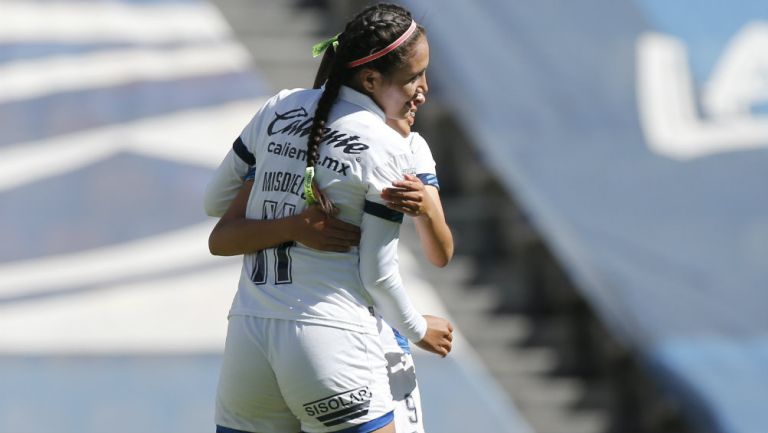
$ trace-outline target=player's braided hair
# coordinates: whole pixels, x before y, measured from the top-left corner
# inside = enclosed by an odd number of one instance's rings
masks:
[[[349,84],[356,72],[362,68],[372,68],[385,75],[394,67],[404,64],[413,45],[424,31],[420,25],[407,41],[394,50],[377,59],[354,68],[348,68],[347,64],[351,61],[361,58],[385,48],[404,33],[410,25],[412,20],[410,12],[406,9],[397,5],[381,3],[366,8],[347,24],[343,33],[339,35],[337,49],[327,48],[315,79],[314,87],[318,88],[325,82],[325,88],[318,102],[308,139],[307,150],[307,167],[313,167],[317,162],[319,155],[319,146],[326,130],[325,125],[342,85]]]

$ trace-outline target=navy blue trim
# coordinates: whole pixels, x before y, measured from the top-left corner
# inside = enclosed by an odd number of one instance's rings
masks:
[[[393,332],[396,340],[398,344],[403,351],[403,352],[407,354],[411,354],[411,350],[407,338],[400,334],[398,330],[393,327],[392,328]]]
[[[428,173],[421,173],[423,174],[419,174],[415,175],[420,179],[423,184],[428,185],[435,187],[439,190],[440,189],[438,179],[436,174]]]
[[[392,422],[394,419],[394,414],[392,410],[386,414],[380,417],[359,425],[353,426],[346,429],[339,430],[332,433],[369,433],[385,426]],[[304,433],[303,431],[300,433]]]
[[[255,180],[255,167],[251,167],[247,172],[244,178],[242,179],[245,181],[250,181]]]
[[[218,425],[216,425],[216,433],[253,433],[247,431],[235,429]]]
[[[384,205],[366,200],[364,204],[364,212],[377,217],[390,221],[398,223],[402,223],[403,219],[403,214],[395,210],[389,208]]]
[[[338,418],[330,421],[324,422],[324,426],[330,427],[338,425],[364,416],[368,414],[368,408],[366,408],[356,412],[350,414],[341,418]]]
[[[237,156],[243,161],[250,166],[255,165],[255,156],[247,149],[240,136],[233,142],[233,149]]]
[[[356,418],[365,414],[370,405],[370,401],[366,401],[366,402],[355,405],[339,411],[317,417],[318,420],[323,422],[330,421],[334,422],[333,424],[329,423],[325,424],[328,426],[335,425],[350,419]],[[355,416],[353,418],[345,417],[347,415],[357,412],[362,412],[366,412]],[[341,422],[335,422],[339,417],[344,417]]]

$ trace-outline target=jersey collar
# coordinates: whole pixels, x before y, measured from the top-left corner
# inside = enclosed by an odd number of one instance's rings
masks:
[[[383,111],[370,97],[347,86],[341,86],[339,96],[339,98],[346,101],[359,106],[379,116],[384,121],[386,121],[386,117]]]

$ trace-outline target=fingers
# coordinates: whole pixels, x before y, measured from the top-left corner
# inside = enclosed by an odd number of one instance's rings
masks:
[[[408,190],[413,191],[424,191],[424,184],[416,177],[411,176],[406,178],[406,180],[401,180],[392,182],[392,185],[396,188]]]
[[[424,189],[419,190],[403,188],[386,188],[382,190],[381,197],[385,200],[391,201],[400,200],[408,200],[422,202],[424,195]]]
[[[429,198],[425,196],[426,191],[423,183],[417,177],[410,175],[405,175],[405,180],[396,181],[392,183],[393,187],[383,189],[381,193],[382,199],[386,202],[388,207],[411,216],[419,216],[427,212],[429,207]]]
[[[309,207],[302,212],[305,216],[305,224],[300,232],[296,234],[295,240],[311,248],[332,252],[345,252],[349,251],[351,247],[359,245],[360,239],[360,227],[347,223],[336,218],[325,214],[319,206],[314,205]]]
[[[424,338],[416,344],[423,349],[444,357],[448,355],[452,349],[453,333],[453,328],[449,321],[443,318],[429,315],[425,315],[428,325],[428,331]]]
[[[451,351],[452,347],[453,336],[452,335],[452,330],[449,332],[445,334],[443,338],[443,343],[442,341],[441,347],[445,349],[446,351],[446,355]]]
[[[355,245],[359,244],[360,238],[360,232],[358,231],[341,230],[329,227],[325,229],[324,235],[327,240],[332,243],[337,243],[351,245]]]
[[[430,351],[442,357],[446,357],[450,352],[452,348],[452,344],[449,342],[441,342],[441,343],[433,347]]]
[[[411,174],[405,174],[404,177],[407,180],[416,183],[423,184],[420,179],[416,176]]]
[[[452,349],[452,343],[449,341],[444,341],[436,347],[435,353],[439,354],[443,357],[445,357],[449,354]]]
[[[418,216],[424,212],[424,191],[411,191],[399,188],[387,188],[382,191],[381,196],[389,208],[405,213],[411,216]]]
[[[418,216],[424,213],[423,207],[419,204],[421,203],[406,201],[408,202],[396,203],[392,202],[386,203],[386,206],[391,209],[404,213],[410,216]]]
[[[415,344],[424,350],[433,353],[442,357],[447,356],[451,349],[451,344],[449,343],[431,344],[423,340]]]
[[[444,358],[448,355],[449,351],[449,350],[443,347],[438,347],[436,351],[434,352]]]
[[[326,224],[327,229],[334,234],[339,233],[340,237],[341,235],[355,237],[359,238],[360,233],[360,229],[359,227],[334,218],[329,218]]]

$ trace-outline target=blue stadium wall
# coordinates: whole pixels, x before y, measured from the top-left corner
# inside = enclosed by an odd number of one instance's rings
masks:
[[[756,0],[718,1],[648,0],[527,1],[487,0],[469,3],[459,0],[404,1],[427,28],[432,50],[430,74],[434,95],[449,104],[487,165],[529,216],[607,329],[644,364],[665,392],[678,402],[697,432],[754,433],[768,430],[768,290],[768,169],[768,7]]]

